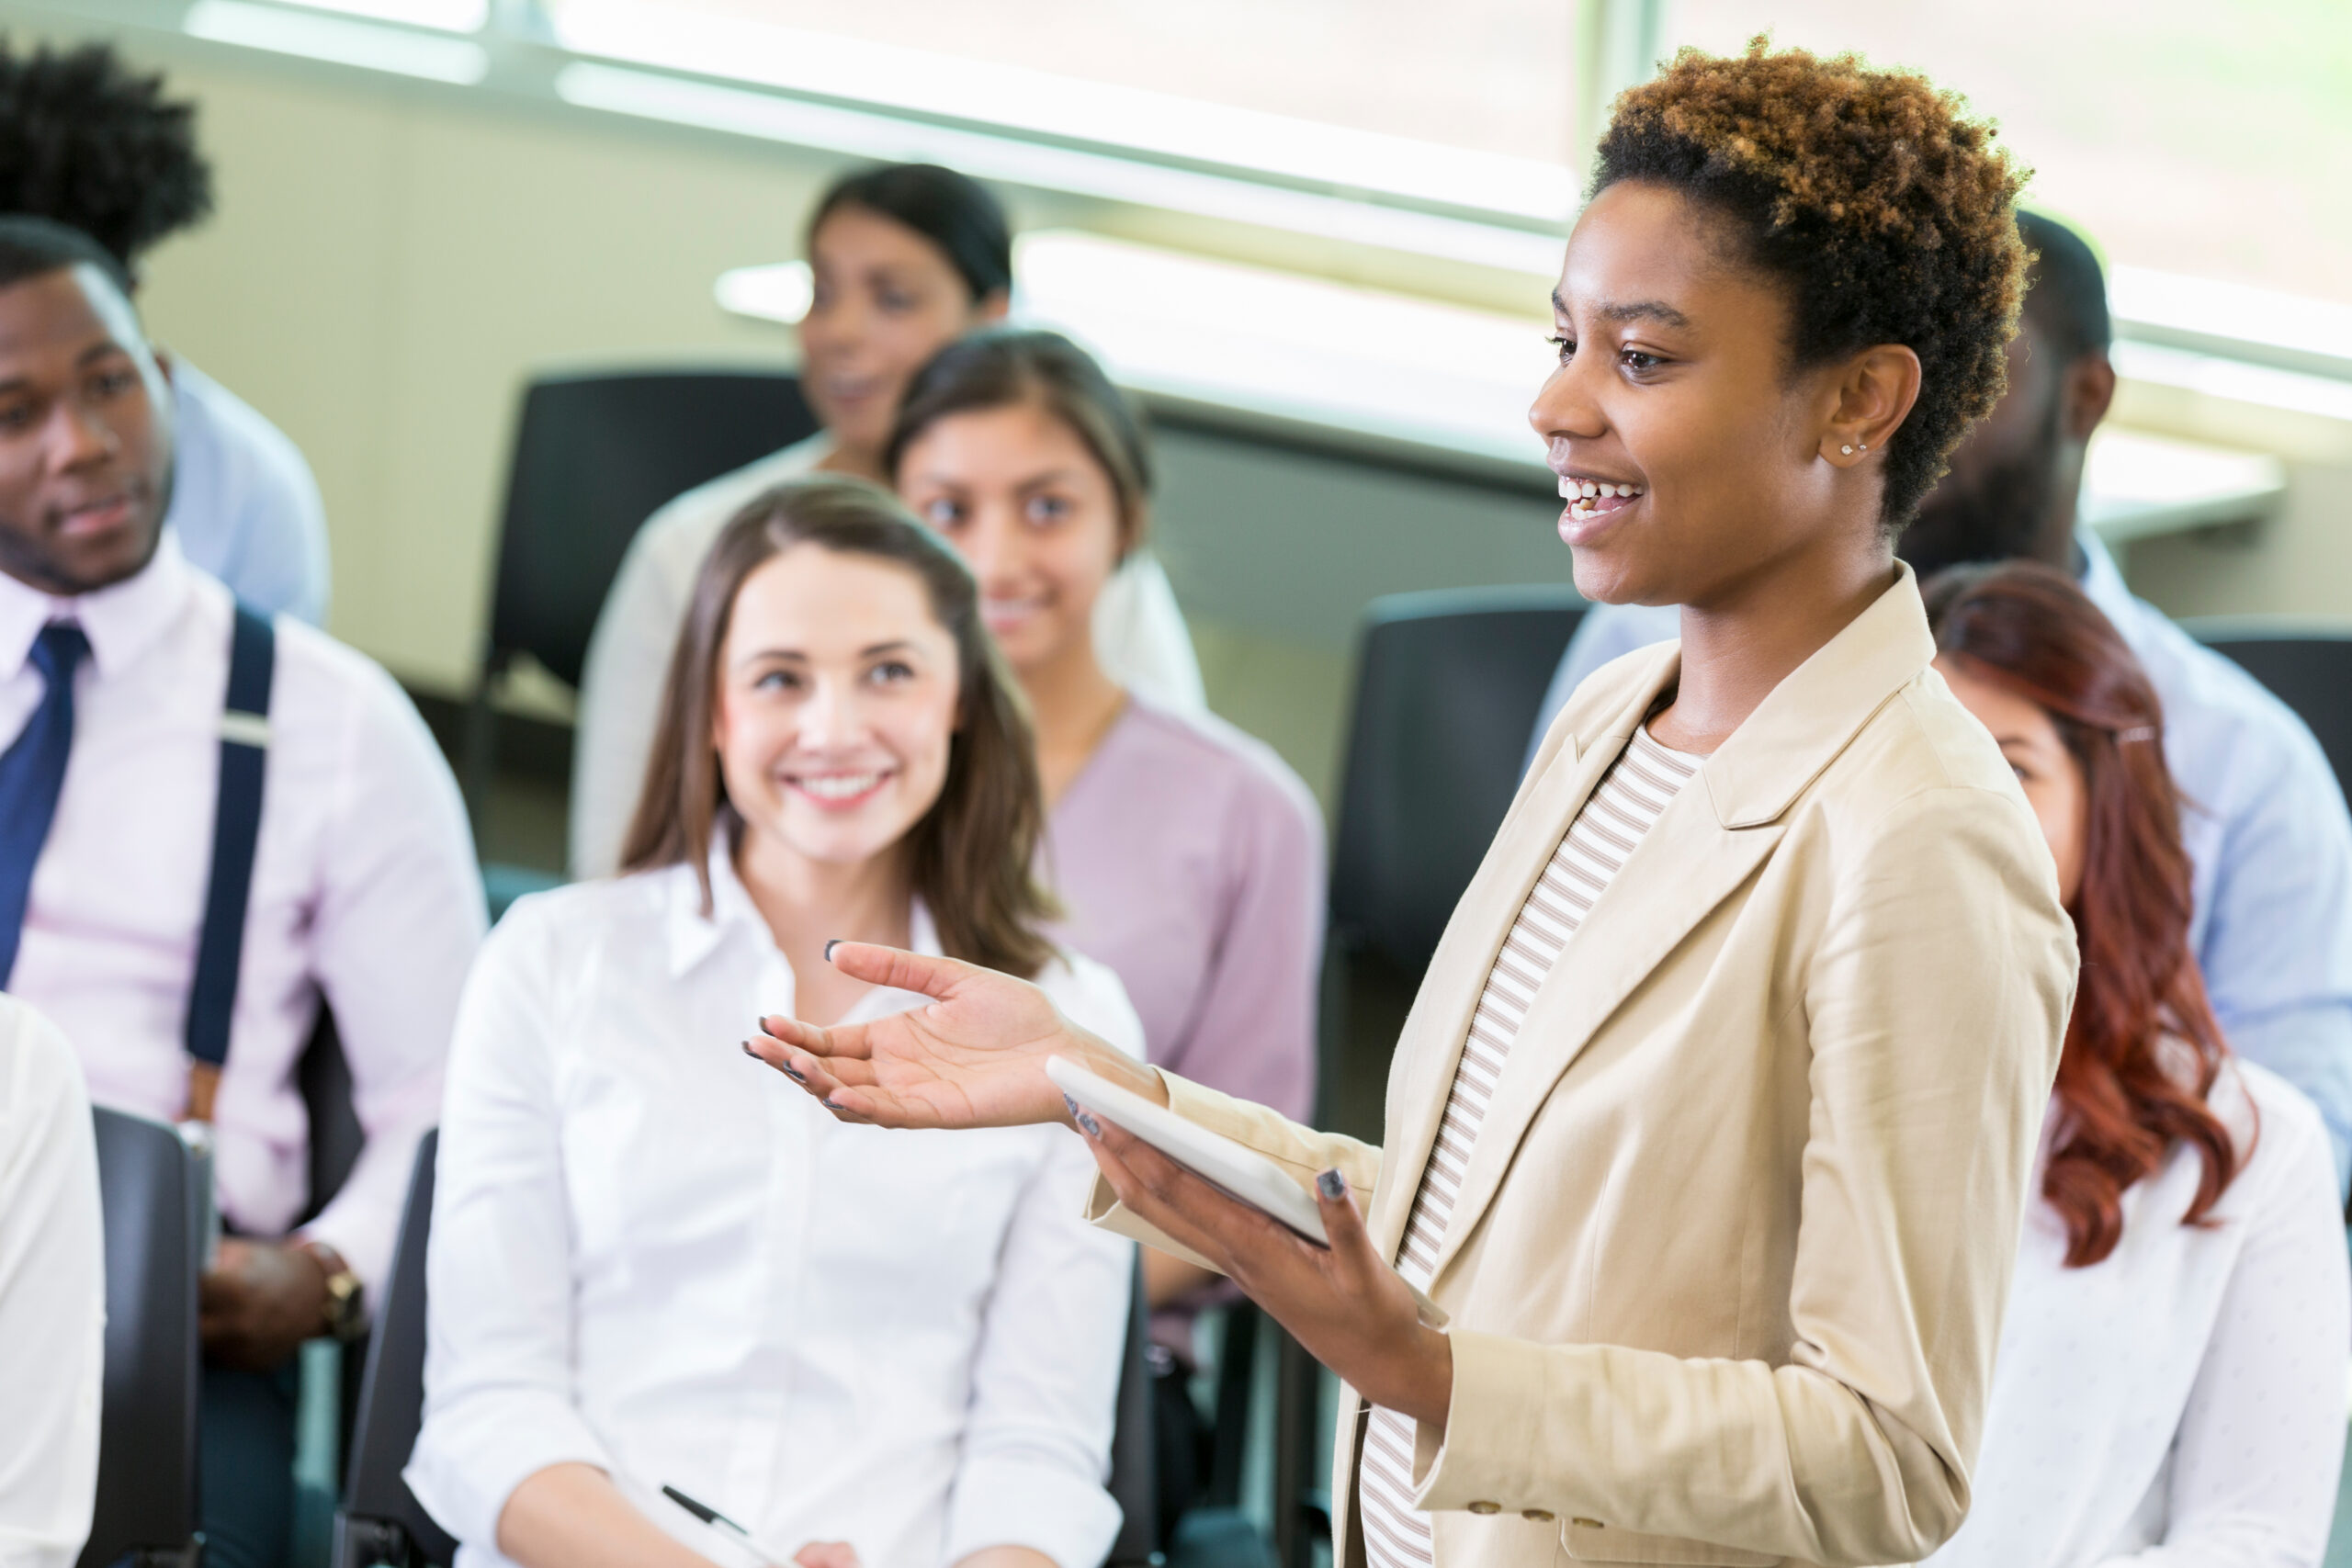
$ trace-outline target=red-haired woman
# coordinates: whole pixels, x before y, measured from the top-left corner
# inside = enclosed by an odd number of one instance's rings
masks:
[[[2329,1146],[2317,1112],[2292,1086],[2228,1052],[2189,949],[2190,868],[2177,825],[2182,808],[2158,744],[2163,718],[2152,686],[2118,633],[2072,581],[2040,565],[2013,563],[1943,573],[1925,590],[1943,679],[1999,741],[2048,837],[2082,953],[2081,976],[2045,1130],[2036,1203],[2024,1230],[1968,1520],[1933,1563],[2064,1568],[2116,1561],[2172,1565],[2317,1565],[2325,1549],[2345,1435],[2346,1364],[2352,1314]]]

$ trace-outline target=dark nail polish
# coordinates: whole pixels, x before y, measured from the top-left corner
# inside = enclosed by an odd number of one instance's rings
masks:
[[[1347,1183],[1343,1176],[1337,1168],[1324,1170],[1317,1177],[1317,1186],[1322,1196],[1329,1201],[1337,1201],[1344,1198],[1348,1190]]]
[[[1073,1098],[1066,1093],[1064,1097],[1066,1107],[1074,1122],[1080,1114],[1080,1107]]]
[[[1076,1122],[1088,1136],[1099,1138],[1102,1134],[1101,1125],[1091,1115],[1082,1109],[1074,1111]]]
[[[760,1059],[750,1041],[741,1041],[741,1049],[745,1055],[756,1060]]]
[[[826,943],[823,950],[823,957],[826,962],[831,963],[833,950],[842,943],[842,939],[831,939]]]
[[[782,1064],[780,1069],[796,1082],[806,1085],[807,1080],[803,1075],[788,1064]]]
[[[828,1098],[820,1101],[823,1107],[830,1111],[838,1113],[843,1109]]]

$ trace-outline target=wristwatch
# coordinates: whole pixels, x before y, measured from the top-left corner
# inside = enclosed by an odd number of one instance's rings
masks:
[[[303,1241],[300,1247],[317,1261],[326,1275],[327,1300],[324,1311],[324,1331],[339,1341],[349,1344],[362,1337],[367,1329],[361,1281],[336,1250],[319,1241]]]

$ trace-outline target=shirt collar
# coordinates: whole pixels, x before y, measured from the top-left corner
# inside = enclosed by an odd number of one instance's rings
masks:
[[[707,864],[711,893],[711,910],[707,916],[701,908],[701,887],[684,866],[675,868],[668,923],[672,977],[683,977],[730,940],[750,941],[761,951],[774,952],[774,938],[732,864],[732,847],[738,826],[730,810],[722,810],[714,825],[713,840]],[[910,948],[920,954],[941,955],[942,949],[934,923],[922,898],[915,897],[910,912]],[[867,1000],[904,994],[876,989],[842,1021],[864,1016]]]
[[[1700,773],[1722,827],[1734,829],[1775,821],[1892,696],[1928,667],[1937,652],[1911,566],[1898,560],[1896,579],[1871,604],[1776,686],[1723,745],[1702,764]],[[1658,684],[1645,698],[1645,704],[1679,669],[1679,653],[1658,667]],[[1623,729],[1629,737],[1643,714],[1635,711]]]
[[[0,671],[11,674],[22,668],[42,626],[60,621],[78,623],[89,643],[92,660],[102,678],[112,678],[131,666],[172,628],[187,601],[194,572],[182,555],[175,532],[167,527],[148,564],[129,579],[84,594],[65,596],[51,594],[0,572]]]
[[[2134,599],[2112,556],[2094,531],[2086,526],[2075,529],[2075,541],[2083,564],[2077,581],[2086,595],[2119,630],[2130,623]]]

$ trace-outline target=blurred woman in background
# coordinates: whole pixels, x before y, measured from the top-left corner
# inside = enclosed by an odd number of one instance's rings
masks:
[[[980,583],[982,614],[1030,701],[1049,818],[1042,871],[1069,908],[1058,939],[1116,970],[1141,1016],[1149,1061],[1303,1120],[1313,1109],[1315,993],[1321,944],[1323,850],[1320,818],[1310,792],[1268,746],[1207,714],[1175,711],[1107,670],[1091,631],[1104,592],[1148,539],[1151,456],[1138,419],[1091,357],[1056,333],[995,329],[947,347],[915,377],[885,456],[903,500],[967,559]],[[1181,1450],[1192,1317],[1214,1275],[1154,1249],[1143,1255],[1158,1342],[1172,1354],[1160,1361],[1164,1447]],[[1162,1500],[1169,1514],[1182,1509],[1184,1474],[1180,1464]]]
[[[2084,959],[2064,1050],[2004,1329],[1971,1514],[1933,1563],[1959,1568],[2078,1568],[2123,1560],[2198,1568],[2314,1568],[2325,1551],[2346,1432],[2343,1392],[2352,1318],[2331,1150],[2317,1111],[2288,1082],[2228,1052],[2190,949],[2191,878],[2154,687],[2114,627],[2072,581],[2050,568],[2023,562],[1946,572],[1925,590],[1944,681],[2000,743],[2044,829]]]
[[[882,452],[908,379],[947,342],[1006,315],[1013,288],[1012,229],[1001,205],[977,181],[933,164],[887,164],[860,169],[836,181],[820,199],[807,229],[806,251],[814,283],[810,306],[799,323],[802,391],[820,427],[817,434],[684,494],[654,513],[632,542],[599,616],[582,675],[570,828],[571,866],[578,877],[613,871],[649,751],[666,661],[704,556],[719,531],[749,501],[786,479],[821,470],[888,483]],[[1132,560],[1104,599],[1096,627],[1107,661],[1129,682],[1182,708],[1204,706],[1197,662],[1171,591],[1158,564],[1146,555]]]
[[[849,980],[821,961],[833,938],[885,941],[1020,972],[1133,1054],[1142,1046],[1135,1014],[1107,968],[1058,953],[1044,928],[1053,905],[1031,873],[1043,819],[1030,733],[982,629],[975,581],[949,550],[871,486],[822,478],[787,484],[742,510],[707,554],[671,666],[657,740],[618,876],[523,900],[498,927],[470,979],[453,1041],[432,1235],[425,1417],[407,1476],[418,1498],[464,1545],[460,1564],[704,1564],[718,1540],[661,1494],[674,1485],[815,1568],[1092,1568],[1111,1544],[1120,1512],[1103,1488],[1134,1251],[1079,1217],[1091,1164],[1080,1140],[1049,1127],[913,1142],[840,1124],[735,1046],[763,1011],[833,1022],[876,1018],[917,998]]]

